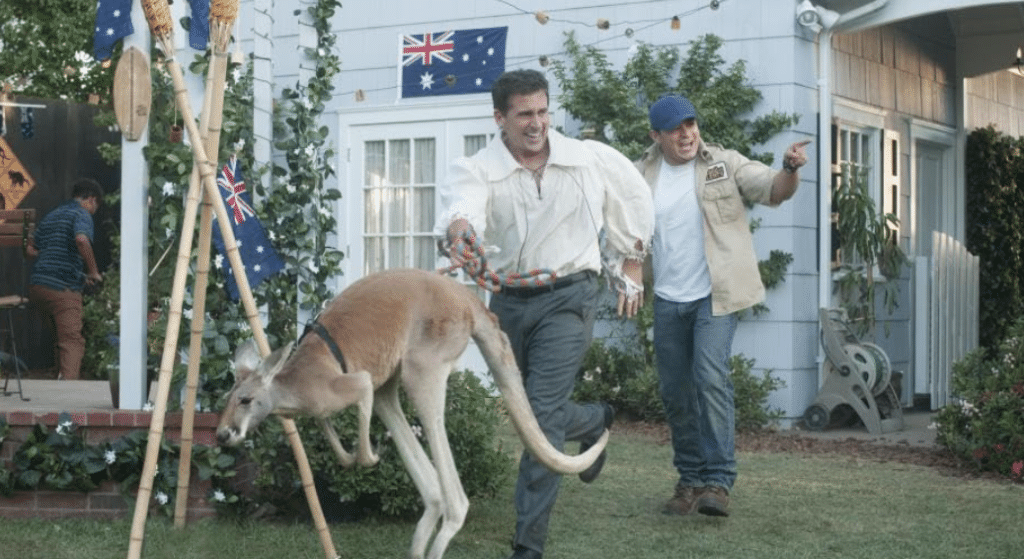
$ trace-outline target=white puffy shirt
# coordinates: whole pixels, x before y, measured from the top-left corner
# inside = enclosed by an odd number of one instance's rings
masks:
[[[442,210],[434,231],[442,238],[449,224],[456,218],[465,218],[489,247],[488,266],[499,273],[522,272],[544,268],[552,270],[562,276],[585,270],[600,271],[602,266],[599,230],[605,233],[604,250],[607,264],[614,275],[621,276],[621,264],[627,258],[643,259],[653,234],[654,220],[650,189],[633,163],[616,150],[600,142],[569,139],[554,130],[549,130],[550,153],[539,190],[531,172],[516,161],[498,135],[477,154],[455,160],[440,188]]]

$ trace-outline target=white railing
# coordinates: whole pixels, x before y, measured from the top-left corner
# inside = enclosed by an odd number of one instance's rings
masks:
[[[948,404],[953,364],[978,346],[979,306],[979,258],[969,253],[964,245],[949,235],[937,231],[932,234],[932,257],[917,257],[915,264],[915,359],[914,393],[930,394],[932,410],[938,409]]]

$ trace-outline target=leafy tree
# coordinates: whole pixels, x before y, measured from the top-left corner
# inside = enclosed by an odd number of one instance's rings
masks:
[[[91,94],[108,95],[112,85],[113,68],[105,68],[92,57],[93,26],[96,10],[96,0],[3,0],[0,4],[0,87],[9,88],[11,92],[32,97],[86,101]]]
[[[684,58],[675,47],[658,47],[639,42],[635,52],[620,71],[615,70],[604,52],[593,46],[580,45],[570,32],[564,43],[567,60],[553,60],[553,69],[562,91],[557,100],[584,130],[593,130],[594,137],[615,147],[628,157],[636,158],[649,143],[647,112],[650,105],[662,95],[668,93],[682,94],[692,101],[698,109],[702,137],[707,142],[717,143],[769,164],[773,159],[772,153],[755,153],[754,148],[798,121],[798,116],[774,111],[752,119],[748,117],[763,95],[747,81],[745,61],[739,60],[726,67],[724,58],[719,54],[723,39],[713,35],[700,36],[692,42]],[[677,75],[674,85],[669,80]]]

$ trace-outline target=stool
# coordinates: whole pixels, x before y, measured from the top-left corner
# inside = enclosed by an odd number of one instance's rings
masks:
[[[22,388],[22,373],[28,369],[18,355],[14,331],[12,314],[15,309],[24,309],[28,299],[18,295],[0,296],[0,313],[6,314],[6,321],[0,321],[0,330],[10,342],[10,353],[4,352],[4,346],[0,344],[0,367],[6,371],[8,367],[14,371],[17,382],[17,392],[7,390],[11,377],[9,372],[4,372],[3,396],[9,396],[17,393],[23,402],[31,400],[24,396]]]

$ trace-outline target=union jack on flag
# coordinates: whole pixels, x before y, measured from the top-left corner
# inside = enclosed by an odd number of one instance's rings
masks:
[[[284,268],[284,262],[274,249],[263,226],[258,220],[252,207],[251,194],[246,190],[240,162],[233,156],[221,169],[216,180],[222,200],[229,215],[232,229],[250,288],[253,288],[261,282]],[[231,298],[236,301],[240,298],[240,292],[232,269],[227,260],[227,251],[217,222],[213,229],[213,241],[218,251],[217,266],[224,270],[225,286]]]
[[[404,58],[403,65],[408,66],[418,61],[429,67],[435,57],[442,62],[449,63],[453,61],[450,53],[454,50],[454,43],[450,38],[455,34],[452,30],[440,34],[408,35],[403,36],[404,46],[402,51]]]
[[[400,35],[399,60],[400,93],[403,98],[454,94],[485,93],[490,91],[491,85],[504,71],[507,27],[431,32],[420,34]]]
[[[246,219],[246,215],[255,216],[255,212],[241,195],[246,193],[245,183],[239,172],[237,157],[233,157],[222,168],[217,178],[217,184],[222,189],[225,202],[232,214],[236,225],[242,224]]]

